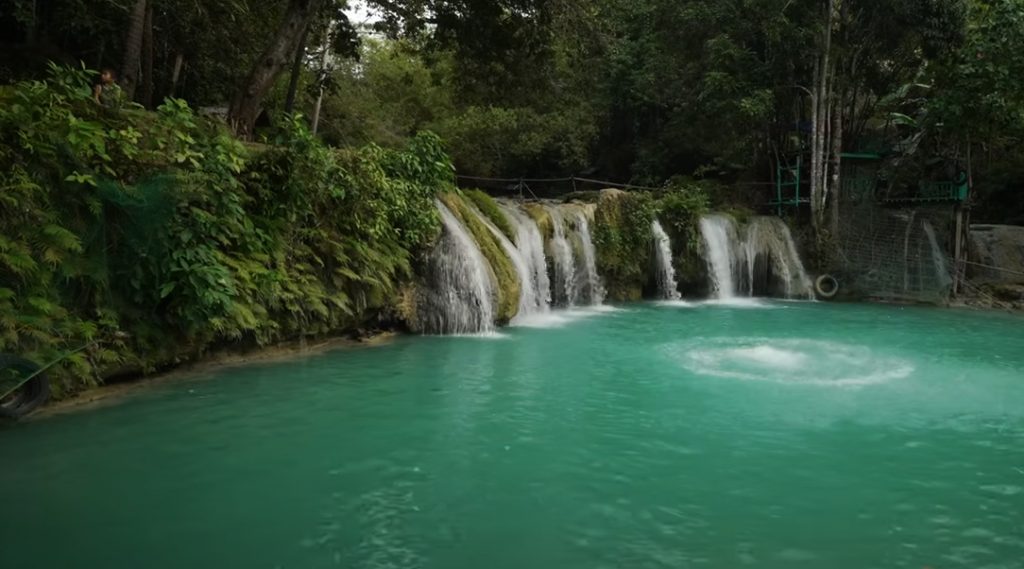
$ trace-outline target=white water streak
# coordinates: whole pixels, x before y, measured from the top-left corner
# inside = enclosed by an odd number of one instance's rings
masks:
[[[655,261],[657,265],[657,282],[659,298],[663,300],[678,300],[682,297],[679,292],[672,256],[671,241],[658,220],[654,220],[651,227],[654,244]]]

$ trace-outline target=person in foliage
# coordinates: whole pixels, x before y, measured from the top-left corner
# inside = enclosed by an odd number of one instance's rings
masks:
[[[93,97],[96,103],[106,108],[116,108],[120,106],[122,96],[122,92],[119,86],[116,82],[116,76],[114,71],[108,68],[103,70],[93,88]]]

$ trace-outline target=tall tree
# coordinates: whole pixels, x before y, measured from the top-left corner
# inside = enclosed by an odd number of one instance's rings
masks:
[[[123,61],[121,69],[121,85],[128,100],[134,100],[135,90],[139,83],[141,68],[143,40],[147,11],[147,0],[136,0],[130,12],[123,56]]]
[[[277,31],[237,92],[230,105],[228,117],[236,132],[243,136],[251,135],[254,124],[262,109],[264,100],[282,71],[286,68],[296,52],[306,30],[315,17],[319,14],[326,0],[289,0],[284,16]]]

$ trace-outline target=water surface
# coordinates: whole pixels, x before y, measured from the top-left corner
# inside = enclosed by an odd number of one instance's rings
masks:
[[[1024,320],[1015,317],[920,308],[749,301],[738,305],[673,302],[542,316],[490,338],[404,338],[382,347],[342,350],[293,361],[223,370],[158,387],[112,406],[0,429],[0,501],[6,510],[0,521],[4,568],[494,568],[827,567],[831,569],[1024,567]]]

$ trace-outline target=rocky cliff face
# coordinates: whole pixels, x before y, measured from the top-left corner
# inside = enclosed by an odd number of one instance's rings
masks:
[[[971,225],[970,254],[967,274],[970,282],[978,287],[983,293],[992,296],[993,304],[1024,310],[1024,226],[994,225]]]

